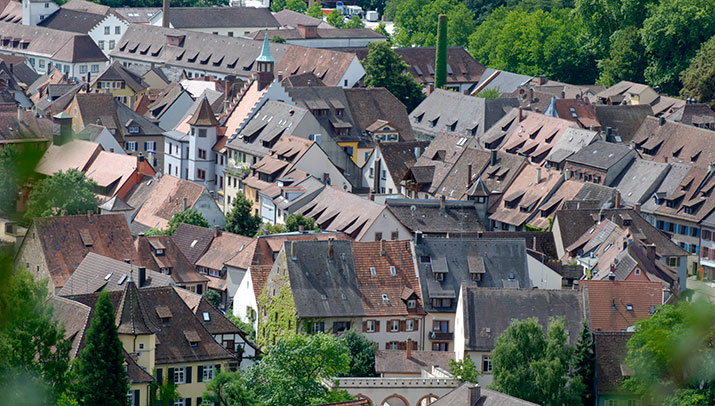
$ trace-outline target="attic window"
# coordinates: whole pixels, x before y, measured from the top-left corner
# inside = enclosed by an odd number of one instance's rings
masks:
[[[117,283],[117,285],[122,285],[127,278],[127,276],[125,273],[124,276],[123,274]]]
[[[327,296],[325,294],[321,294],[321,299],[323,300],[327,300]]]
[[[389,299],[387,294],[382,294],[382,297],[383,303],[389,303]]]
[[[424,116],[424,112],[420,114],[415,117],[416,122],[419,123],[421,122]]]
[[[93,240],[91,236],[91,235],[87,229],[83,229],[79,231],[79,232],[82,242],[85,247],[92,247],[93,245]]]
[[[370,276],[372,277],[376,277],[376,271],[374,267],[370,267]]]
[[[207,312],[203,312],[202,314],[204,323],[205,322],[210,322],[210,314]]]
[[[110,279],[113,274],[113,272],[109,272],[105,277],[104,280],[107,281]]]
[[[198,334],[195,330],[186,330],[188,331],[184,331],[184,335],[187,340],[190,344],[192,348],[198,348],[198,344],[201,340]]]
[[[157,315],[162,321],[163,325],[168,325],[171,318],[172,318],[172,314],[168,306],[157,306],[155,309]]]
[[[627,304],[626,307],[627,311],[632,312],[633,310],[633,305],[631,304]]]
[[[130,134],[138,134],[139,132],[139,127],[135,126],[131,126],[127,128]]]
[[[191,244],[190,245],[191,248],[194,248],[198,241],[197,240],[193,240]]]
[[[397,275],[397,274],[395,266],[390,266],[390,270],[391,276],[396,277]]]

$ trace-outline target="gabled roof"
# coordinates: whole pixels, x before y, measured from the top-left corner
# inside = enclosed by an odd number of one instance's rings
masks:
[[[420,281],[423,298],[423,305],[427,313],[436,312],[455,312],[460,285],[466,284],[476,286],[502,288],[512,287],[532,288],[528,273],[526,247],[524,239],[463,239],[429,238],[425,237],[415,245],[416,259],[420,274]],[[452,298],[451,307],[437,308],[432,306],[432,298]],[[436,280],[433,272],[435,267],[443,267],[446,271],[443,282]],[[480,282],[473,281],[472,273],[481,273]]]
[[[580,291],[568,290],[521,289],[487,288],[473,286],[461,286],[461,296],[463,300],[463,313],[456,316],[464,319],[464,335],[465,350],[488,352],[494,349],[497,338],[509,327],[513,320],[525,320],[535,316],[545,331],[552,318],[565,317],[565,328],[570,345],[574,345],[581,330],[586,316],[586,305]]]
[[[295,87],[326,86],[315,74],[311,72],[299,74],[289,76],[284,78],[281,82],[284,88],[291,87]],[[290,11],[285,9],[284,11]]]
[[[449,47],[447,50],[447,74],[446,83],[478,83],[485,70],[485,66],[475,60],[467,51],[464,47]],[[419,83],[434,83],[436,47],[410,47],[393,49],[402,59],[409,66],[408,71],[415,79]]]
[[[690,125],[673,122],[653,117],[647,117],[634,136],[633,140],[644,158],[650,159],[660,162],[680,162],[689,164],[696,167],[705,168],[711,163],[715,161],[715,149],[711,147],[715,142],[715,131],[700,128]]]
[[[83,0],[70,0],[61,6],[63,9],[79,11],[95,14],[99,14],[102,15],[107,14],[111,10],[109,6],[103,5],[89,1]]]
[[[106,57],[90,37],[86,34],[81,34],[35,26],[29,26],[4,22],[0,22],[0,36],[20,39],[28,42],[27,47],[22,49],[23,54],[30,54],[66,63],[99,62],[107,61]],[[0,45],[0,51],[17,53],[18,49],[11,46],[16,41],[10,41],[10,45]]]
[[[383,35],[369,28],[352,28],[334,29],[334,27],[325,28],[319,27],[314,38],[309,38],[308,41],[317,40],[346,39],[359,39],[363,40],[368,39],[376,39],[374,40],[386,39]],[[277,36],[287,40],[302,40],[306,39],[300,30],[295,28],[288,28],[284,27],[279,29],[272,29],[267,31],[269,41]],[[246,35],[250,38],[257,40],[265,40],[266,30],[258,30]]]
[[[80,343],[82,342],[84,332],[88,325],[91,308],[81,303],[58,296],[52,296],[50,299],[52,307],[52,319],[60,324],[64,329],[64,338],[71,341],[70,359],[74,359],[78,356]]]
[[[298,318],[343,317],[349,316],[360,317],[365,315],[365,309],[360,295],[353,257],[351,241],[295,241],[284,244],[285,264],[297,312]]]
[[[365,316],[397,316],[420,315],[424,314],[420,292],[419,282],[413,259],[411,241],[401,241],[352,242],[352,253],[359,292],[362,299],[365,312]],[[407,307],[407,300],[415,300],[417,305],[413,308]],[[386,301],[383,295],[388,296]]]
[[[448,200],[442,203],[438,200],[410,199],[387,199],[385,203],[391,213],[407,228],[412,232],[420,231],[426,235],[449,235],[453,236],[466,235],[473,236],[480,232],[485,230],[473,201],[458,201]]]
[[[669,165],[664,163],[655,162],[643,159],[635,159],[622,173],[619,178],[616,179],[612,185],[615,188],[621,193],[622,203],[627,206],[631,207],[637,204],[641,204],[651,197],[656,189],[669,171]]]
[[[130,276],[139,281],[138,263],[129,264],[124,261],[111,258],[90,252],[85,257],[71,276],[57,294],[63,296],[97,293],[101,290],[112,291],[118,291],[123,290]],[[174,283],[171,277],[149,269],[146,273],[146,283],[140,288],[147,287],[168,286]]]
[[[434,137],[441,131],[445,130],[469,136],[481,136],[510,110],[518,105],[518,101],[514,99],[491,99],[475,97],[441,89],[436,89],[409,114],[411,124],[416,132],[428,134]]]
[[[526,165],[503,195],[496,205],[496,208],[490,218],[493,220],[519,227],[524,225],[536,212],[537,208],[556,190],[563,180],[563,175],[553,170],[549,169],[536,167],[535,165]],[[513,207],[507,206],[506,202],[511,203]]]
[[[320,19],[311,17],[304,14],[293,11],[286,8],[279,12],[273,14],[274,17],[279,24],[283,27],[288,27],[297,28],[298,24],[311,25],[316,25],[322,29],[335,29],[330,24]]]
[[[170,175],[165,175],[158,179],[149,179],[148,181],[139,183],[132,191],[128,198],[128,204],[139,208],[132,221],[150,228],[156,227],[160,229],[166,228],[168,222],[174,214],[184,210],[183,205],[186,198],[186,208],[193,208],[202,194],[207,193],[205,188],[193,182],[177,178]]]
[[[341,52],[325,49],[309,48],[305,47],[291,46],[285,53],[282,58],[278,59],[276,70],[282,72],[286,76],[309,72],[313,72],[328,86],[342,86],[341,80],[346,73],[348,68],[356,58],[355,54]]]
[[[414,141],[412,142],[378,143],[376,147],[380,149],[380,155],[394,182],[399,183],[406,174],[409,169],[419,159],[414,155],[422,153],[429,144],[429,142]]]
[[[125,68],[118,62],[115,61],[110,64],[101,72],[94,77],[92,84],[94,86],[99,81],[123,81],[133,92],[138,92],[147,88],[148,84],[144,81],[142,77]]]
[[[345,141],[347,142],[364,141],[366,137],[363,136],[361,130],[352,114],[351,107],[348,100],[346,89],[326,83],[327,87],[313,87],[291,88],[286,89],[291,98],[299,106],[307,109],[312,113],[330,137],[331,136],[337,142]],[[348,128],[348,133],[339,135],[336,132],[335,128]],[[327,115],[318,114],[318,111],[327,111]]]
[[[546,156],[545,160],[556,164],[560,164],[566,160],[572,155],[588,145],[599,139],[598,132],[573,127],[569,127],[554,145],[550,153]]]
[[[121,298],[115,311],[115,317],[118,334],[142,335],[155,334],[159,329],[148,316],[145,308],[139,295],[139,292],[131,276],[129,280],[125,286]]]
[[[387,120],[400,134],[402,141],[409,141],[414,139],[412,127],[405,106],[394,95],[384,88],[354,88],[352,89],[345,89],[345,96],[348,102],[351,115],[355,124],[360,130],[364,130],[374,123],[378,120]]]
[[[533,78],[533,77],[506,71],[489,68],[486,68],[483,73],[477,86],[472,89],[472,94],[475,94],[482,90],[493,89],[497,90],[503,93],[508,93],[512,92]]]
[[[215,229],[208,228],[182,223],[177,228],[172,236],[173,241],[177,247],[186,257],[192,264],[196,264],[199,259],[206,251],[212,242],[215,235]]]
[[[173,241],[171,236],[140,236],[136,239],[136,247],[138,255],[139,264],[151,270],[158,272],[162,272],[168,268],[172,279],[179,285],[207,282],[207,278],[196,271],[192,263],[186,258]],[[163,250],[157,253],[157,248]]]
[[[715,113],[706,103],[688,103],[670,114],[666,115],[665,118],[669,120],[697,126],[710,125],[712,130],[712,125],[715,124]]]
[[[252,243],[253,238],[231,233],[224,231],[219,231],[218,235],[214,237],[213,241],[206,251],[196,263],[197,267],[219,270],[223,269],[225,263],[232,259],[235,255],[244,250],[248,245]]]
[[[36,229],[36,235],[40,242],[40,246],[44,254],[53,284],[58,289],[62,287],[81,263],[86,255],[91,252],[118,260],[130,259],[135,262],[137,258],[132,238],[124,214],[107,214],[105,215],[81,215],[35,218],[33,225]],[[29,238],[32,234],[28,233],[25,238]],[[23,249],[30,249],[28,245]]]
[[[596,358],[596,366],[595,370],[596,380],[596,390],[599,395],[628,393],[623,388],[623,383],[632,373],[625,363],[627,352],[627,343],[633,333],[627,332],[594,332],[594,346]]]
[[[595,105],[594,107],[597,118],[601,125],[603,130],[607,130],[610,126],[614,137],[618,137],[623,143],[630,143],[634,135],[645,119],[648,116],[653,114],[652,108],[648,105]]]
[[[92,13],[65,8],[61,8],[56,11],[39,22],[38,25],[44,27],[64,31],[86,34],[104,20],[106,17],[105,15]]]
[[[537,404],[527,401],[499,392],[481,387],[475,384],[465,382],[455,389],[446,394],[432,403],[435,406],[533,406]],[[475,389],[480,396],[474,400],[471,395]]]
[[[420,374],[424,371],[432,372],[432,367],[436,366],[449,371],[449,361],[456,357],[453,352],[439,351],[411,351],[411,357],[408,358],[405,351],[389,350],[379,350],[375,352],[375,369],[378,374],[400,373],[411,374]]]
[[[156,14],[161,11],[161,7],[120,7],[111,9],[117,14],[123,17],[123,19],[132,24],[149,24],[152,17]]]
[[[131,138],[131,136],[163,136],[163,130],[144,116],[131,109],[120,101],[115,99],[115,101],[117,116],[120,121],[122,131],[127,138]],[[137,128],[138,133],[131,133],[129,129],[131,127]]]
[[[98,143],[80,140],[73,140],[60,146],[56,145],[50,145],[35,169],[36,172],[47,176],[51,176],[58,171],[66,171],[70,169],[76,169],[80,171],[86,171],[102,149]]]
[[[201,101],[200,104],[193,114],[187,123],[193,126],[202,126],[209,127],[218,126],[218,121],[215,116],[207,98],[204,96]]]
[[[583,147],[580,151],[576,152],[566,159],[567,163],[582,165],[604,170],[609,170],[624,159],[627,159],[628,155],[632,153],[632,148],[626,145],[620,144],[616,144],[599,140],[593,143]]]
[[[229,360],[235,360],[234,355],[220,345],[201,323],[198,318],[177,293],[173,287],[157,287],[138,290],[138,295],[143,305],[148,320],[155,326],[160,326],[160,330],[156,334],[156,341],[161,344],[156,346],[155,361],[158,366],[184,363]],[[73,296],[69,298],[94,308],[97,300],[98,294]],[[110,299],[116,310],[122,297],[122,292],[110,292]],[[186,332],[193,332],[198,339],[197,345],[193,347],[186,337]],[[158,307],[169,312],[168,323],[163,322],[157,311]],[[94,309],[90,317],[94,317]],[[162,315],[167,316],[163,311]]]
[[[649,318],[655,312],[655,307],[663,304],[663,285],[657,282],[622,280],[606,280],[586,280],[582,282],[589,303],[590,323],[590,328],[595,331],[625,331],[630,327],[634,326],[636,322]]]
[[[74,98],[78,110],[77,114],[81,117],[83,124],[95,124],[104,126],[111,130],[116,130],[114,135],[118,142],[123,142],[123,134],[122,127],[117,114],[117,108],[113,94],[103,93],[77,93]],[[75,112],[68,112],[73,116],[75,116]]]
[[[169,15],[169,20],[172,27],[178,29],[219,28],[242,28],[253,27],[257,28],[272,27],[281,27],[269,8],[243,7],[171,7]],[[235,35],[242,35],[244,32],[236,32]]]

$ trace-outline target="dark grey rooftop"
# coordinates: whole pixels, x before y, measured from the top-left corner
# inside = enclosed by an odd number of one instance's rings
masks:
[[[632,150],[628,145],[616,144],[603,141],[597,141],[584,147],[579,151],[570,156],[566,161],[570,163],[589,166],[607,170],[626,157]]]
[[[443,238],[424,238],[415,247],[420,276],[420,283],[422,288],[424,308],[426,312],[443,312],[454,313],[460,286],[465,285],[500,288],[510,287],[519,288],[532,288],[528,273],[525,239],[465,239]],[[452,298],[452,306],[436,308],[432,306],[432,298]],[[436,280],[433,269],[447,270],[443,281]],[[481,273],[480,282],[473,281],[472,273]]]
[[[622,199],[622,203],[628,206],[632,206],[637,203],[642,203],[652,196],[655,191],[668,172],[669,165],[665,163],[661,163],[643,159],[635,159],[614,182],[613,187],[620,191]]]
[[[413,232],[418,231],[428,235],[439,234],[457,235],[461,233],[474,234],[485,230],[479,217],[474,201],[445,201],[443,209],[439,200],[411,199],[387,199],[385,203],[389,209],[403,225]]]

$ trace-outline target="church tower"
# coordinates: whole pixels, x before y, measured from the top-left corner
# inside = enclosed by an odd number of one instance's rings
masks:
[[[268,30],[266,29],[265,31],[261,54],[256,60],[257,70],[258,90],[262,90],[271,84],[274,78],[274,70],[275,60],[270,51]]]

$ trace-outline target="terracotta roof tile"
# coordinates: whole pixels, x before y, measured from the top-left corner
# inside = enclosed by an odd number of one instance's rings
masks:
[[[653,313],[655,307],[663,304],[663,285],[657,282],[617,280],[585,280],[583,284],[589,303],[591,327],[594,331],[624,331],[639,321],[649,318]]]
[[[163,268],[170,268],[170,276],[177,284],[198,283],[206,282],[207,278],[197,272],[191,262],[186,258],[178,247],[173,241],[171,236],[139,236],[136,241],[137,250],[139,258],[139,264],[149,269],[157,272],[161,272]],[[163,250],[163,254],[159,254],[158,250]],[[165,248],[163,248],[155,243],[159,243]]]

